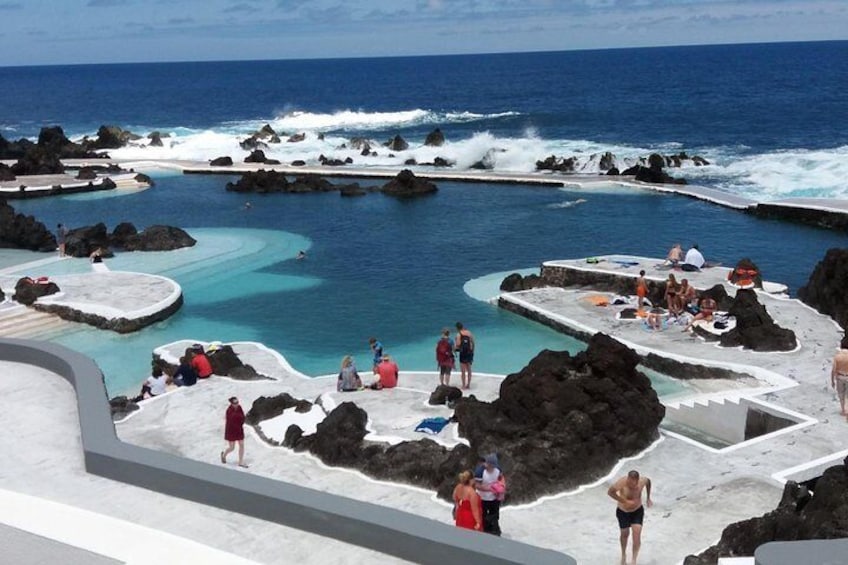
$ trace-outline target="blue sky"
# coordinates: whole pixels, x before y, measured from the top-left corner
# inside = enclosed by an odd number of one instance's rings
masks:
[[[553,50],[666,45],[848,39],[848,0],[377,0],[358,2],[327,0],[0,0],[0,66],[116,62],[345,57]]]

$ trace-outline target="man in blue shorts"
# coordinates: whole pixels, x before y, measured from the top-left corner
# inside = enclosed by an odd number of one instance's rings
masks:
[[[616,513],[620,529],[621,565],[626,565],[626,552],[627,542],[632,529],[633,534],[632,553],[632,564],[636,565],[641,543],[641,533],[644,517],[644,508],[642,504],[642,491],[645,490],[647,494],[646,504],[649,508],[652,506],[651,491],[652,486],[649,478],[640,476],[639,471],[631,470],[626,477],[619,479],[608,489],[608,495],[618,502]]]

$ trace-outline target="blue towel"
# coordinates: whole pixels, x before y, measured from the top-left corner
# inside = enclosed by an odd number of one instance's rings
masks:
[[[415,431],[434,435],[438,434],[449,422],[448,418],[440,417],[433,418],[427,418],[423,420],[416,426]]]

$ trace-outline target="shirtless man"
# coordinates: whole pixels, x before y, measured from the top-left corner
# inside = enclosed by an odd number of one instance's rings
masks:
[[[639,471],[631,470],[628,475],[616,481],[608,490],[608,495],[618,502],[616,513],[620,529],[621,565],[626,565],[626,549],[628,539],[631,529],[633,533],[632,552],[632,564],[636,565],[641,543],[641,533],[644,516],[644,508],[642,504],[642,490],[646,490],[647,496],[646,503],[649,509],[652,505],[651,492],[652,487],[650,478],[640,476]]]
[[[831,379],[832,387],[836,389],[839,398],[841,409],[841,415],[848,416],[846,412],[846,396],[848,393],[848,349],[842,348],[836,354],[833,360]]]

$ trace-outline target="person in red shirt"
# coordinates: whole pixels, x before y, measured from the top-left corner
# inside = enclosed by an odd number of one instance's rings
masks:
[[[203,350],[202,346],[196,346],[191,349],[192,356],[190,364],[197,374],[197,379],[205,379],[211,376],[213,371],[210,363]]]
[[[388,354],[384,354],[381,361],[377,366],[376,371],[377,369],[378,380],[370,387],[378,390],[384,388],[393,388],[397,386],[399,369],[397,365]]]
[[[229,405],[225,413],[225,439],[228,443],[228,447],[220,454],[221,463],[226,464],[226,456],[235,449],[235,444],[238,443],[238,465],[241,467],[249,467],[244,462],[244,431],[243,427],[245,420],[245,415],[237,397],[231,397],[229,400]]]

